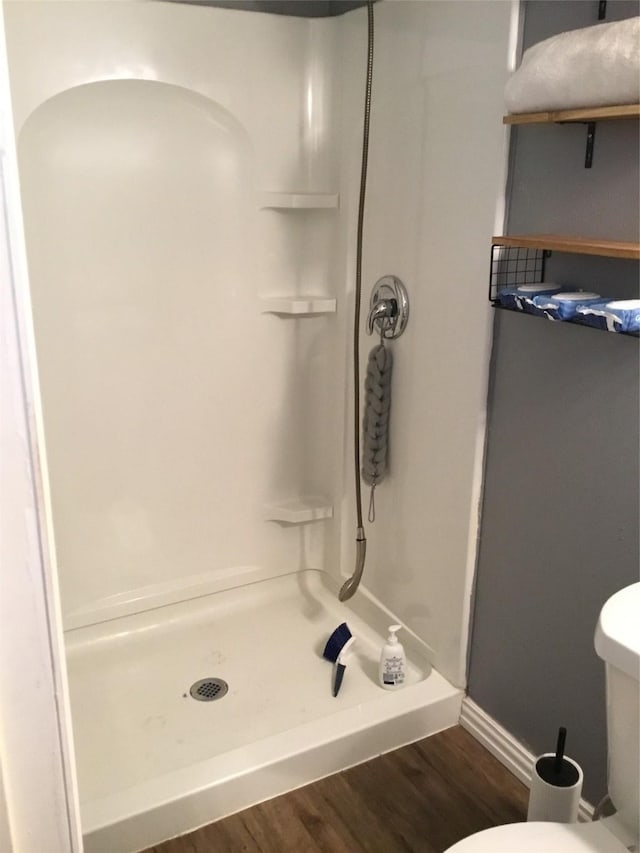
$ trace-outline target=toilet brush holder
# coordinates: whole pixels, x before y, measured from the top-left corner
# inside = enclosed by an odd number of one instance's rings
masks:
[[[549,753],[539,756],[533,764],[527,819],[529,821],[547,821],[563,823],[572,823],[577,821],[583,781],[583,771],[577,763],[564,755],[565,729],[560,729],[556,753]]]

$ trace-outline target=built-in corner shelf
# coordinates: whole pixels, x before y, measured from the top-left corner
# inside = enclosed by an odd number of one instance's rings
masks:
[[[503,116],[503,123],[508,125],[523,124],[558,123],[586,123],[604,120],[614,120],[640,118],[640,104],[626,104],[610,106],[547,111],[528,113],[510,114]]]
[[[495,246],[536,249],[569,253],[631,259],[640,259],[640,243],[606,240],[549,234],[538,234],[534,235],[524,235],[492,236],[492,244]]]
[[[290,524],[302,524],[325,519],[333,518],[333,506],[325,500],[318,498],[304,498],[278,502],[265,506],[265,520]]]
[[[336,313],[337,303],[336,298],[314,297],[274,297],[263,297],[260,301],[262,313],[270,313],[285,316],[298,316]]]
[[[261,209],[290,210],[302,210],[335,209],[339,208],[339,195],[328,193],[295,193],[265,191],[258,193],[258,204]]]

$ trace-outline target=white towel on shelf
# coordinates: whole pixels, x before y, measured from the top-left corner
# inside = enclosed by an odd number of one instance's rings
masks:
[[[530,47],[523,55],[520,67],[508,81],[505,92],[506,108],[511,113],[531,112],[636,103],[640,100],[640,16],[628,19],[561,33]]]

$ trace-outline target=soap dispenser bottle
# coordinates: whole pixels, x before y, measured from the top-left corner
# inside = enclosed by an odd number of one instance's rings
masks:
[[[406,675],[406,659],[403,647],[396,637],[396,632],[402,627],[399,625],[391,625],[389,628],[389,636],[385,644],[382,649],[379,668],[379,677],[380,685],[385,689],[396,689],[404,686]]]

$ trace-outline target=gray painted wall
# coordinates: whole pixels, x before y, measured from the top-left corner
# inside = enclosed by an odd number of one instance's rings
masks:
[[[582,764],[585,774],[584,796],[595,804],[606,791],[606,732],[604,668],[593,650],[593,633],[601,605],[613,592],[639,578],[639,341],[631,338],[496,310],[489,403],[489,419],[484,499],[470,660],[469,696],[536,753],[552,749],[558,725],[568,726],[568,753]],[[637,121],[598,124],[593,169],[583,169],[585,129],[582,125],[519,128],[513,133],[510,172],[509,232],[560,232],[637,241],[639,228],[639,153]],[[638,265],[634,262],[554,254],[548,264],[548,280],[571,283],[609,295],[638,296]],[[525,4],[524,47],[554,33],[597,23],[597,0],[536,0]],[[607,21],[640,13],[637,2],[609,0]]]

